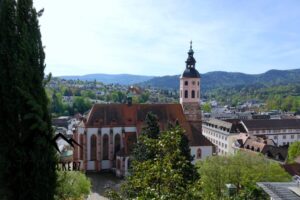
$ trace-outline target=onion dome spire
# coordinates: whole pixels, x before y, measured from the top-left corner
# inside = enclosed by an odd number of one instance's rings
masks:
[[[192,41],[190,41],[190,48],[188,52],[188,57],[186,61],[186,68],[195,68],[195,65],[196,61],[193,56],[194,54],[194,52],[192,48]]]
[[[186,64],[186,68],[181,77],[198,78],[200,78],[200,74],[199,73],[195,68],[196,61],[194,57],[193,58],[194,52],[192,46],[192,41],[190,41],[190,48],[188,52],[188,57],[186,61],[185,60]]]

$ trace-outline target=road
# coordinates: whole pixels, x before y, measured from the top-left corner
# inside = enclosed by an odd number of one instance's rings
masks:
[[[109,188],[109,187],[112,188],[117,189],[119,186],[122,179],[117,178],[114,174],[110,173],[98,173],[100,172],[94,173],[90,173],[90,172],[86,174],[90,179],[92,183],[92,192],[87,199],[88,200],[106,200],[108,199],[104,197],[105,190]]]

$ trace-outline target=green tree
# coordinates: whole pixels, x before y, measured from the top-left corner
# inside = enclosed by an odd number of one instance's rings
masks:
[[[91,99],[95,99],[96,97],[96,96],[95,92],[94,92],[90,90],[82,90],[81,92],[81,96],[86,97]]]
[[[203,104],[202,106],[202,110],[207,113],[210,113],[211,111],[211,104],[207,102],[208,103]]]
[[[56,91],[55,93],[54,91],[52,96],[51,103],[51,111],[52,113],[61,114],[64,112],[64,106],[62,102],[61,95],[57,95]]]
[[[87,111],[91,108],[92,105],[90,100],[86,98],[82,97],[74,97],[73,104],[73,106],[74,112],[78,112],[83,113]]]
[[[146,103],[148,101],[150,94],[149,92],[145,92],[141,94],[138,99],[139,99],[139,103]]]
[[[141,162],[133,161],[131,175],[127,177],[126,181],[121,187],[121,191],[118,196],[114,193],[110,193],[109,197],[116,199],[193,199],[193,194],[189,191],[194,182],[193,180],[186,180],[186,170],[188,166],[194,167],[181,150],[183,134],[184,134],[183,130],[178,126],[167,131],[162,132],[156,142],[154,144],[152,138],[148,138],[144,141],[150,148],[156,149],[156,153],[153,159],[146,160]]]
[[[258,195],[263,195],[257,187],[255,182],[268,181],[290,181],[291,177],[281,168],[279,164],[273,161],[268,160],[260,155],[251,155],[244,153],[237,153],[239,154],[228,156],[219,156],[211,157],[200,163],[199,164],[200,181],[202,186],[202,197],[205,199],[218,199],[224,197],[225,183],[231,183],[237,185],[238,195],[244,199],[247,197],[249,199],[263,199],[265,196],[255,196]]]
[[[0,196],[4,199],[13,199],[13,190],[16,186],[16,182],[10,181],[11,177],[15,177],[12,167],[8,167],[13,164],[14,159],[19,158],[13,151],[15,147],[17,147],[18,143],[17,139],[18,127],[16,127],[18,120],[17,90],[16,87],[18,78],[16,77],[17,71],[17,45],[16,8],[16,2],[13,0],[1,0],[0,3],[0,71],[0,105],[0,131],[1,135],[0,140]]]
[[[77,200],[82,199],[90,193],[91,189],[91,183],[89,179],[82,172],[72,171],[59,171],[57,172],[58,176],[57,183],[58,183],[56,188],[55,199],[60,200]]]
[[[44,87],[44,70],[45,66],[44,62],[45,56],[43,48],[39,26],[38,19],[42,12],[38,12],[33,8],[33,4],[31,0],[18,0],[17,3],[12,0],[4,0],[0,2],[1,45],[0,48],[1,56],[0,60],[1,74],[1,85],[10,86],[6,88],[1,87],[1,101],[2,105],[1,115],[5,116],[0,120],[1,141],[0,139],[1,152],[0,157],[1,165],[0,176],[1,182],[0,195],[2,199],[46,199],[44,200],[53,199],[56,182],[56,174],[55,170],[56,162],[56,153],[51,142],[53,135],[50,116],[48,112],[48,101]]]
[[[297,142],[293,142],[289,147],[288,152],[288,162],[293,163],[295,159],[299,156],[300,156],[300,141],[295,141]]]
[[[133,150],[133,159],[140,162],[154,158],[156,150],[155,148],[152,148],[150,144],[156,143],[160,132],[157,116],[151,112],[148,112],[146,116],[145,121],[146,125],[142,130],[142,134],[139,136],[138,141],[135,145],[134,149]]]

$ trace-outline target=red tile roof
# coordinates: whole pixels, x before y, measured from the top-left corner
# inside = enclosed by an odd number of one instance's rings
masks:
[[[169,123],[174,123],[178,121],[181,127],[185,130],[188,137],[190,141],[190,146],[213,146],[213,144],[202,135],[201,130],[201,123],[191,124],[186,120],[183,110],[180,104],[134,104],[130,105],[126,104],[95,104],[92,108],[87,117],[87,120],[85,124],[86,127],[93,127],[97,128],[104,127],[129,126],[141,127],[144,126],[144,120],[148,112],[152,112],[153,114],[157,115],[161,129],[164,130],[167,128]]]

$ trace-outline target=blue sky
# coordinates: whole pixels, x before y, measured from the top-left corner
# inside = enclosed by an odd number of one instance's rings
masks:
[[[101,73],[118,74],[123,73],[147,75],[169,75],[180,74],[184,69],[190,40],[193,40],[193,46],[197,62],[196,67],[201,74],[211,71],[224,71],[241,72],[254,74],[264,72],[270,69],[287,69],[300,68],[300,1],[296,0],[201,0],[190,1],[186,0],[51,0],[34,0],[34,4],[37,9],[45,8],[44,14],[40,19],[41,29],[46,55],[46,72],[52,72],[54,76],[63,75],[80,75],[94,73]]]

